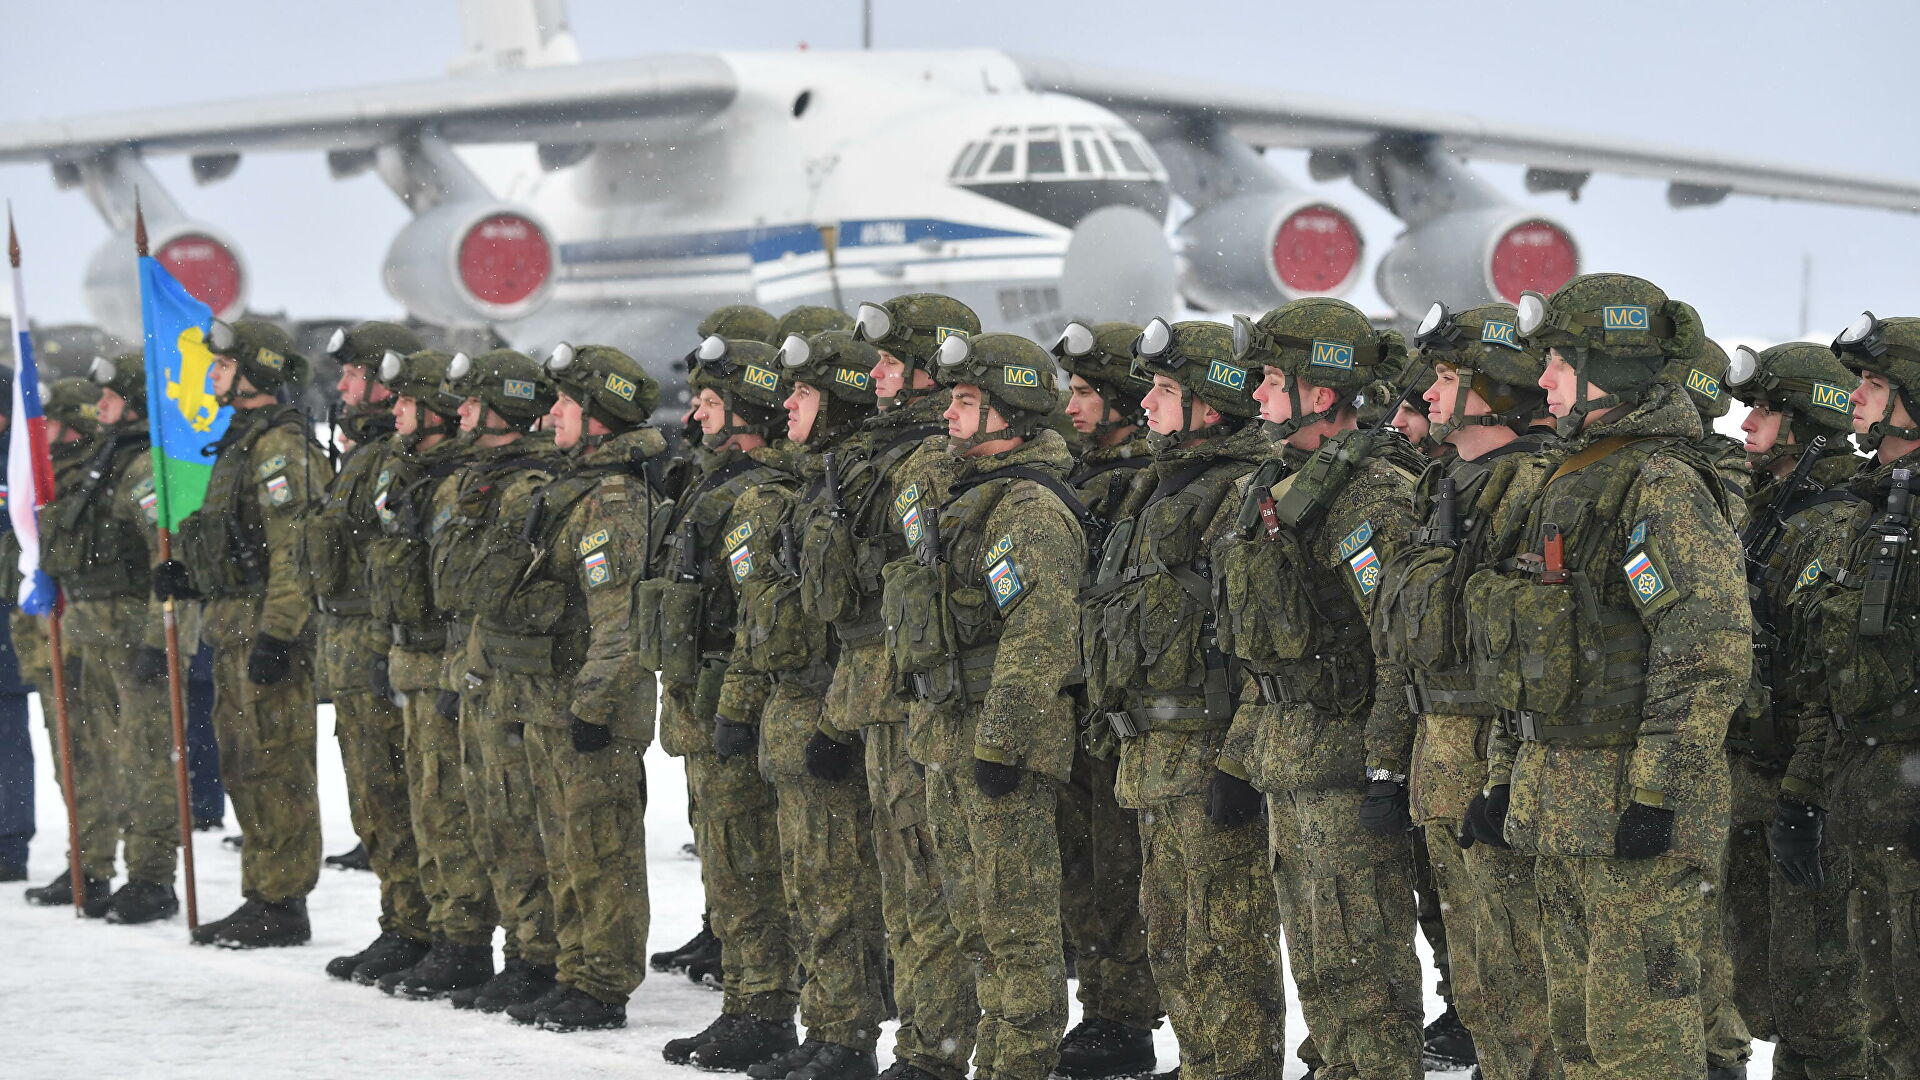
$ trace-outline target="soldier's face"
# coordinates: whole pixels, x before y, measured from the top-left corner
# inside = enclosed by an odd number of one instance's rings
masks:
[[[1291,397],[1287,392],[1292,376],[1279,369],[1269,366],[1263,368],[1263,379],[1252,395],[1259,404],[1261,419],[1273,423],[1282,423],[1294,419]],[[1330,389],[1315,386],[1309,381],[1301,379],[1298,388],[1302,409],[1310,415],[1331,408],[1334,402],[1334,394]]]
[[[727,424],[727,409],[725,403],[716,392],[708,388],[702,388],[695,397],[693,418],[707,436],[717,435]]]
[[[981,433],[980,416],[981,392],[977,387],[966,384],[958,384],[953,389],[949,405],[943,415],[948,425],[947,432],[950,439],[959,440],[970,439]],[[1006,429],[1007,425],[997,410],[989,407],[986,413],[985,433],[989,434]]]
[[[1182,389],[1179,383],[1166,376],[1154,375],[1153,388],[1143,397],[1142,406],[1147,415],[1148,426],[1153,432],[1165,435],[1176,434],[1187,429],[1181,406]]]
[[[1537,384],[1546,394],[1548,410],[1555,417],[1566,417],[1575,405],[1579,381],[1577,372],[1570,362],[1556,349],[1549,349],[1544,371]],[[1591,400],[1606,396],[1606,391],[1599,387],[1588,384],[1586,398]],[[1593,417],[1590,413],[1586,419],[1590,422]]]
[[[341,369],[341,375],[336,384],[336,390],[340,394],[343,407],[352,408],[365,404],[377,404],[391,399],[391,391],[383,384],[372,378],[372,369],[365,365],[357,364],[344,364]]]
[[[1783,428],[1784,413],[1779,412],[1764,404],[1751,407],[1741,426],[1745,436],[1744,449],[1749,453],[1763,453],[1772,449],[1778,444]],[[1792,438],[1789,430],[1788,439]]]
[[[1418,409],[1409,403],[1402,403],[1397,409],[1390,424],[1412,443],[1419,444],[1428,434],[1431,428],[1429,414]]]
[[[237,361],[227,356],[216,354],[210,372],[210,380],[213,392],[217,396],[226,395],[233,390],[238,371]]]
[[[120,394],[110,389],[103,389],[100,399],[96,406],[100,422],[105,425],[113,425],[118,423],[126,416],[126,401]]]
[[[1895,426],[1913,427],[1913,420],[1895,394],[1892,385],[1885,376],[1867,372],[1849,398],[1852,409],[1852,425],[1855,432],[1866,434],[1872,425],[1886,418]],[[1893,400],[1893,411],[1890,418],[1887,413],[1888,400]]]
[[[787,399],[782,403],[788,415],[787,434],[789,439],[798,443],[805,443],[813,432],[822,402],[821,392],[811,384],[797,383]]]
[[[876,394],[880,399],[890,399],[898,396],[904,386],[905,374],[905,365],[891,353],[884,350],[878,350],[879,358],[870,372]]]
[[[464,432],[472,431],[479,426],[486,412],[486,408],[483,402],[475,397],[464,399],[457,412],[460,428]]]
[[[1120,418],[1117,412],[1109,408],[1102,394],[1081,376],[1075,375],[1069,379],[1070,395],[1065,411],[1076,431],[1082,434],[1091,434],[1100,422],[1117,422]]]
[[[391,410],[395,420],[395,432],[403,437],[414,435],[420,430],[420,417],[423,411],[417,399],[406,396],[394,397]]]
[[[555,446],[564,450],[573,448],[579,444],[584,433],[584,410],[580,403],[563,393],[558,396],[548,415],[555,438]]]

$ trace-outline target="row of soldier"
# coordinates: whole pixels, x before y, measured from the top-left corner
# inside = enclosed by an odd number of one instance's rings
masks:
[[[688,358],[694,448],[681,454],[650,424],[659,384],[617,349],[561,345],[543,363],[504,349],[469,358],[422,351],[399,327],[368,323],[335,336],[352,449],[336,472],[277,393],[305,364],[267,324],[215,325],[215,391],[237,411],[176,562],[152,563],[136,357],[97,370],[106,442],[66,455],[80,509],[50,508],[49,563],[76,602],[111,601],[94,658],[127,715],[152,707],[151,598],[197,604],[215,657],[222,763],[245,834],[245,905],[195,938],[241,948],[302,942],[319,853],[312,753],[315,667],[334,702],[355,821],[382,883],[381,936],[330,973],[563,1031],[620,1025],[645,968],[644,751],[655,731],[685,766],[711,930],[660,962],[720,954],[721,1016],[664,1049],[669,1061],[802,1080],[874,1077],[881,1019],[898,1014],[890,1080],[1120,1075],[1148,1071],[1163,1009],[1191,1078],[1281,1075],[1286,962],[1309,1030],[1298,1054],[1321,1080],[1423,1075],[1414,878],[1425,862],[1444,913],[1452,997],[1488,1078],[1738,1076],[1752,1036],[1776,1040],[1776,1076],[1916,1076],[1920,814],[1906,696],[1916,691],[1905,471],[1920,448],[1920,320],[1864,318],[1833,343],[1720,353],[1691,308],[1636,277],[1590,274],[1548,297],[1429,316],[1409,348],[1343,301],[1300,299],[1252,321],[1071,325],[1051,349],[981,327],[957,300],[921,293],[841,313],[721,308]],[[172,873],[157,850],[137,868],[129,824],[127,919],[166,914]],[[1752,405],[1745,450],[1710,431],[1732,395]],[[1067,1023],[1063,926],[1077,960],[1082,1023]],[[61,565],[59,522],[92,516],[73,552]]]

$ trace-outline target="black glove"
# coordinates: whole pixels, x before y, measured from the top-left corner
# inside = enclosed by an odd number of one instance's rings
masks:
[[[461,701],[459,693],[451,690],[440,690],[436,696],[435,703],[436,712],[448,721],[455,721],[459,719]]]
[[[185,564],[177,560],[167,560],[155,566],[152,571],[152,589],[154,596],[162,600],[197,599],[199,595],[192,587],[190,574]]]
[[[1475,796],[1466,812],[1457,841],[1462,848],[1469,848],[1476,842],[1505,849],[1511,847],[1504,837],[1504,826],[1510,805],[1511,785],[1501,784],[1486,790]]]
[[[372,690],[380,699],[390,702],[394,701],[395,695],[390,676],[389,660],[385,655],[375,655],[370,665],[369,676]]]
[[[1206,813],[1212,824],[1224,827],[1237,827],[1255,820],[1264,808],[1264,797],[1251,783],[1217,768],[1211,779],[1206,801]]]
[[[248,658],[248,679],[255,684],[262,686],[272,686],[281,682],[288,676],[292,666],[292,643],[262,633],[253,645]]]
[[[144,683],[152,683],[164,678],[167,672],[167,655],[165,649],[142,645],[135,653],[132,664],[132,675],[138,681]]]
[[[713,742],[715,753],[722,762],[752,753],[757,745],[757,728],[751,724],[728,721],[723,718],[716,718],[713,733]]]
[[[855,759],[853,746],[833,738],[822,732],[816,731],[811,737],[805,748],[805,763],[807,771],[814,778],[829,782],[843,781],[851,775]]]
[[[1773,819],[1768,831],[1768,844],[1771,855],[1782,877],[1793,885],[1818,889],[1824,885],[1824,871],[1819,858],[1822,843],[1826,811],[1820,807],[1798,802],[1784,797],[1777,799]]]
[[[581,753],[594,753],[605,749],[611,745],[612,737],[610,726],[591,723],[568,713],[569,732],[574,749]]]
[[[1359,807],[1359,820],[1365,829],[1378,836],[1391,837],[1409,832],[1412,828],[1409,791],[1406,784],[1389,780],[1377,780],[1369,783],[1366,794]]]
[[[1675,815],[1674,811],[1637,802],[1631,802],[1624,813],[1616,830],[1615,853],[1617,857],[1627,859],[1647,859],[1670,851],[1673,845]]]
[[[977,789],[990,799],[997,799],[1013,793],[1019,787],[1022,771],[1017,767],[977,758],[974,761],[974,781]]]

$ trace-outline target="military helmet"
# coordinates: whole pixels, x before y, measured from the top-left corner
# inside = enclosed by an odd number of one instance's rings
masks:
[[[1353,406],[1366,386],[1377,379],[1390,376],[1406,358],[1406,345],[1399,332],[1376,330],[1363,312],[1345,301],[1327,297],[1305,297],[1269,311],[1256,322],[1236,314],[1232,333],[1235,360],[1248,367],[1272,367],[1285,373],[1292,417],[1271,427],[1274,438],[1283,439],[1302,429],[1337,416],[1342,408]],[[1300,395],[1300,380],[1334,391],[1335,401],[1327,410],[1306,414]]]
[[[527,432],[550,411],[556,399],[555,389],[540,364],[522,353],[505,348],[491,350],[473,358],[464,352],[455,354],[449,361],[443,386],[446,392],[462,400],[476,398],[508,422],[514,431]],[[487,429],[484,433],[506,433]]]
[[[1873,373],[1886,378],[1916,424],[1920,426],[1920,411],[1915,408],[1920,400],[1920,318],[1909,317],[1879,318],[1869,311],[1863,313],[1834,339],[1830,349],[1849,370],[1857,374]],[[1920,427],[1896,427],[1890,422],[1895,396],[1890,394],[1885,416],[1869,427],[1868,438],[1876,441],[1888,434],[1905,439],[1920,439]]]
[[[855,317],[855,337],[891,354],[906,367],[910,383],[912,371],[917,367],[930,371],[935,351],[953,334],[972,335],[980,333],[981,325],[973,311],[958,300],[940,294],[916,293],[896,297],[882,304],[862,303]]]
[[[342,327],[334,331],[326,347],[326,354],[342,365],[358,365],[377,370],[387,352],[392,352],[405,356],[419,351],[425,346],[409,328],[392,322],[370,321],[361,323],[351,328]]]
[[[829,330],[852,331],[853,318],[836,308],[817,305],[801,305],[789,310],[779,318],[774,336],[768,342],[777,346],[793,334],[807,337],[819,332]]]
[[[545,363],[546,371],[558,390],[584,406],[588,415],[616,431],[644,424],[658,405],[660,394],[659,382],[637,362],[623,352],[610,346],[588,345],[576,346],[563,342],[554,349]]]
[[[88,376],[98,387],[112,391],[119,395],[135,413],[145,415],[147,411],[147,390],[143,353],[130,351],[112,358],[95,357],[89,367]]]
[[[306,358],[295,350],[292,338],[276,324],[258,320],[240,320],[231,324],[215,319],[207,341],[213,352],[234,360],[250,383],[260,391],[270,393],[287,384],[304,384],[312,370]]]
[[[1068,374],[1082,378],[1097,390],[1106,404],[1124,417],[1124,424],[1137,426],[1145,421],[1141,401],[1152,388],[1151,375],[1135,364],[1131,348],[1144,328],[1131,323],[1119,322],[1089,323],[1074,321],[1069,323],[1050,350],[1060,365]]]
[[[1729,364],[1728,354],[1714,341],[1708,338],[1703,340],[1701,351],[1698,357],[1670,361],[1663,376],[1684,388],[1706,422],[1726,415],[1732,402],[1725,385]]]
[[[1698,357],[1706,340],[1698,314],[1690,305],[1670,299],[1661,289],[1644,279],[1618,273],[1596,273],[1574,278],[1549,297],[1531,291],[1523,293],[1516,307],[1517,331],[1527,344],[1544,355],[1548,349],[1558,349],[1585,380],[1617,394],[1643,389],[1660,376],[1669,360]]]
[[[1793,440],[1778,438],[1772,449],[1748,456],[1757,471],[1811,442],[1816,436],[1825,435],[1838,447],[1847,447],[1843,437],[1852,433],[1852,394],[1860,379],[1827,347],[1808,342],[1788,342],[1758,352],[1745,345],[1737,346],[1731,357],[1725,383],[1731,394],[1750,406],[1763,406],[1781,413]]]
[[[443,389],[452,355],[434,350],[419,350],[405,355],[392,351],[384,353],[375,377],[396,396],[411,398],[443,417],[454,418],[464,397]]]
[[[758,341],[770,345],[779,340],[777,333],[778,320],[763,308],[746,304],[729,304],[716,309],[700,322],[697,328],[697,336],[703,339],[714,336],[737,340]]]
[[[1414,366],[1428,371],[1422,393],[1432,385],[1436,364],[1445,364],[1461,376],[1449,423],[1440,425],[1432,437],[1440,441],[1460,427],[1472,424],[1487,426],[1529,424],[1543,411],[1545,396],[1538,383],[1545,367],[1544,355],[1521,339],[1516,331],[1516,307],[1502,303],[1479,306],[1454,314],[1441,303],[1434,303],[1416,329],[1415,342],[1420,362]],[[1493,412],[1484,418],[1466,415],[1466,392],[1477,392]]]
[[[1242,420],[1257,416],[1259,409],[1251,394],[1261,380],[1233,358],[1232,332],[1221,324],[1199,320],[1171,323],[1157,316],[1147,323],[1130,349],[1145,374],[1169,378],[1182,387],[1181,417],[1183,425],[1189,421],[1192,400],[1200,400],[1225,417]],[[1216,433],[1210,428],[1180,432],[1193,439]]]
[[[80,377],[67,377],[56,380],[48,387],[43,404],[44,416],[86,436],[91,436],[99,430],[98,410],[99,388],[92,380]]]
[[[979,423],[973,436],[954,442],[958,449],[966,449],[1003,438],[1031,436],[1059,406],[1060,398],[1056,369],[1046,351],[1028,339],[1008,332],[973,335],[951,334],[935,353],[934,375],[939,385],[949,389],[965,384],[980,390]],[[987,412],[990,407],[998,411],[1008,426],[1004,431],[987,432]]]
[[[755,434],[772,440],[782,432],[785,418],[783,404],[790,391],[790,380],[784,375],[775,359],[776,349],[759,341],[727,339],[716,335],[704,339],[688,357],[690,369],[689,383],[695,393],[707,388],[719,395],[729,413],[743,422],[735,425],[730,417],[717,435],[723,439],[735,434]]]
[[[784,339],[775,357],[779,367],[791,381],[813,386],[828,397],[870,407],[877,401],[870,372],[878,358],[878,349],[857,339],[846,329],[827,329],[804,335],[795,332]]]

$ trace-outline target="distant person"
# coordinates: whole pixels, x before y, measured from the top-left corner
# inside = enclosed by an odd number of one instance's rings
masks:
[[[10,629],[19,579],[14,570],[19,550],[9,519],[0,512],[0,883],[26,880],[29,843],[35,831],[34,800],[34,770],[26,694],[33,688],[22,681]],[[8,495],[6,469],[12,398],[12,372],[0,369],[0,511],[5,508]]]

